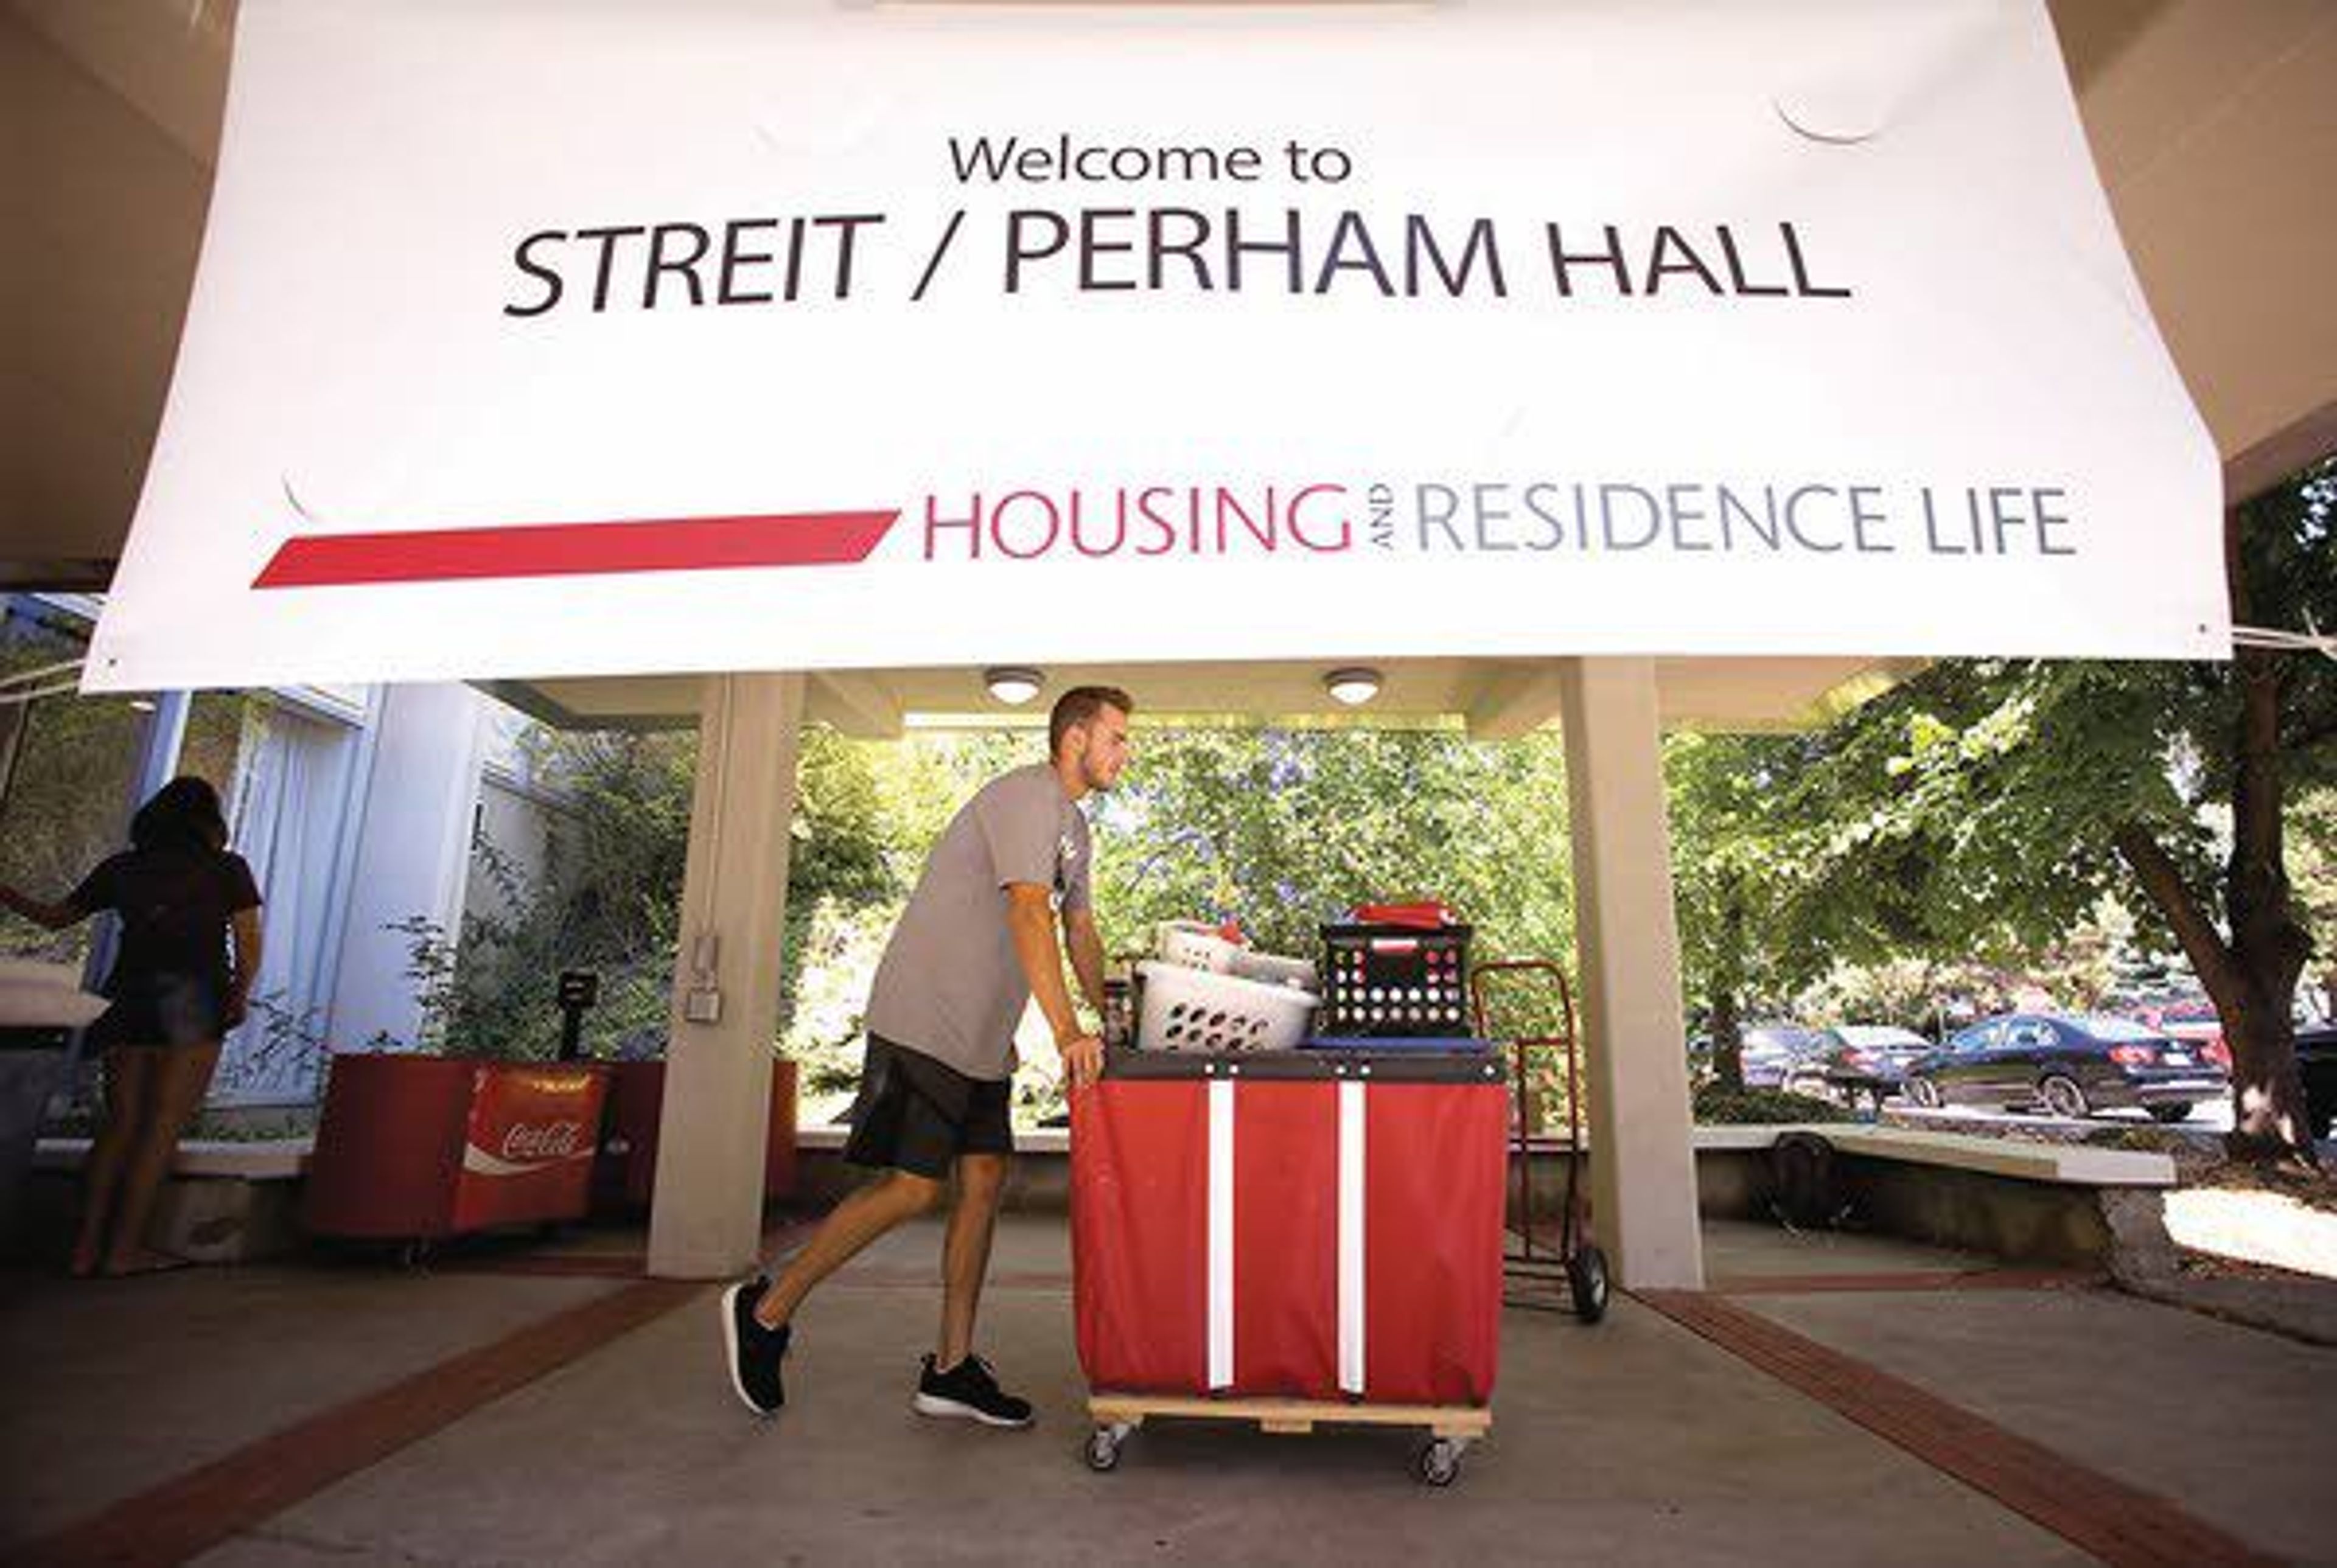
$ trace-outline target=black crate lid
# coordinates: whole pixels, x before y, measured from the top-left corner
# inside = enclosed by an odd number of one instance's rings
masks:
[[[1364,923],[1334,922],[1321,924],[1318,929],[1324,940],[1387,938],[1435,939],[1468,938],[1473,928],[1465,923],[1427,927],[1392,923]]]

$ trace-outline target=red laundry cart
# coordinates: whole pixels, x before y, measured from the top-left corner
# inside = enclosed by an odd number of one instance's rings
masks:
[[[1306,1432],[1319,1423],[1377,1423],[1426,1430],[1418,1472],[1433,1485],[1450,1483],[1467,1445],[1489,1431],[1501,1304],[1507,1099],[1498,1059],[1486,1052],[1362,1051],[1207,1056],[1115,1050],[1094,1090],[1072,1097],[1072,1234],[1078,1347],[1096,1425],[1087,1456],[1095,1469],[1111,1469],[1126,1437],[1149,1415],[1253,1420],[1267,1431]]]

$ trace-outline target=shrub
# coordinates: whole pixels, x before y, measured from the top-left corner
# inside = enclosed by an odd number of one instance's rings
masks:
[[[1694,1120],[1700,1125],[1755,1125],[1808,1123],[1847,1123],[1856,1119],[1849,1110],[1828,1100],[1771,1089],[1728,1090],[1709,1082],[1694,1091]]]

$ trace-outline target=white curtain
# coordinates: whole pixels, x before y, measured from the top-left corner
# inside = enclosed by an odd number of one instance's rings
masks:
[[[286,1104],[308,1101],[316,1095],[323,1055],[321,1019],[329,983],[327,947],[346,812],[346,787],[357,732],[348,726],[308,716],[279,704],[258,704],[247,717],[230,809],[231,846],[249,862],[263,897],[263,959],[249,1020],[228,1039],[210,1096],[214,1104]]]

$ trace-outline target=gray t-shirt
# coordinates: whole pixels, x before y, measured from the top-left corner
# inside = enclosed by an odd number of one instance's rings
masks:
[[[1008,921],[1006,885],[1017,881],[1051,889],[1059,911],[1090,908],[1090,834],[1085,816],[1065,794],[1051,766],[1041,762],[1016,769],[985,785],[958,812],[932,849],[923,873],[878,966],[866,1014],[868,1031],[941,1061],[973,1078],[992,1080],[1010,1077],[1016,1064],[1012,1036],[1031,997]]]

